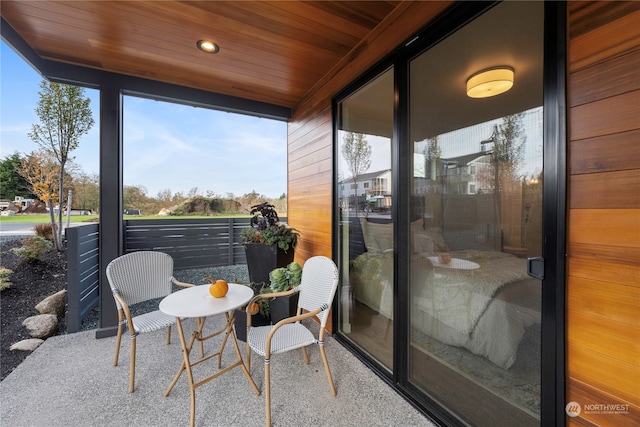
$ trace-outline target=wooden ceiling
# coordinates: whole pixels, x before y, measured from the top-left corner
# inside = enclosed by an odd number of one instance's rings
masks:
[[[394,1],[77,1],[2,0],[1,15],[41,58],[184,86],[266,103],[293,108],[325,74],[358,45],[400,2]],[[214,55],[201,52],[195,47],[199,39],[211,39],[220,46],[220,52]]]

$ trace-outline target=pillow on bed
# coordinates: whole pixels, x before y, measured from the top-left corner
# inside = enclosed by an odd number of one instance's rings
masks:
[[[375,253],[382,253],[389,249],[393,249],[393,223],[376,223],[368,221],[366,218],[360,218],[364,241],[367,251]],[[422,220],[418,220],[411,223],[411,231],[413,235],[412,253],[417,254],[424,253],[447,252],[448,248],[442,236],[437,228],[423,229]]]
[[[433,240],[425,234],[414,234],[411,236],[412,240],[412,249],[414,254],[431,254],[435,252],[435,248],[436,246]]]
[[[445,252],[450,251],[438,227],[423,227],[423,220],[418,220],[411,223],[411,231],[414,236],[420,235],[428,237],[433,243],[433,252]],[[425,253],[423,252],[415,252],[418,253]]]
[[[369,222],[366,218],[360,218],[360,221],[366,248],[368,252],[378,253],[382,253],[386,250],[393,249],[393,224],[389,223],[385,224]]]

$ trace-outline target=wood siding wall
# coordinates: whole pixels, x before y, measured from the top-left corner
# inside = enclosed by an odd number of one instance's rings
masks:
[[[452,2],[407,2],[402,3],[314,87],[293,111],[288,127],[288,223],[300,231],[302,237],[296,250],[295,260],[302,263],[311,256],[320,255],[332,257],[332,228],[333,154],[332,97],[392,51],[449,6]],[[333,331],[331,317],[326,327],[329,332]]]
[[[376,63],[390,53],[451,4],[451,2],[414,2],[408,1],[402,3],[313,88],[295,109],[288,126],[288,212],[289,224],[301,231],[301,240],[296,252],[296,260],[302,262],[312,256],[319,255],[332,256],[332,245],[331,238],[332,216],[333,153],[331,101],[333,96],[343,89]]]
[[[569,7],[568,103],[569,107],[569,188],[567,308],[567,399],[581,404],[581,416],[567,419],[569,425],[640,426],[640,71],[640,2],[570,2]],[[594,405],[628,404],[628,414],[611,414]]]

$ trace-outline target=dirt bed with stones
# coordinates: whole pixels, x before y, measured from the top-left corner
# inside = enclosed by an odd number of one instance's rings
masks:
[[[11,283],[10,287],[2,291],[0,295],[1,345],[0,359],[1,379],[3,379],[17,367],[30,353],[29,351],[10,350],[11,345],[22,340],[31,338],[27,329],[21,324],[26,318],[39,314],[35,307],[40,302],[47,297],[61,290],[66,289],[66,261],[65,254],[52,250],[43,255],[40,260],[29,262],[25,261],[10,250],[21,246],[21,239],[17,238],[9,240],[5,238],[0,245],[0,267],[7,268],[13,271],[9,279]],[[66,330],[64,317],[59,317],[58,331],[63,334]]]

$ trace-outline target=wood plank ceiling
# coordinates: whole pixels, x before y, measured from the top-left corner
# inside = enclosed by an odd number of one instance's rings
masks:
[[[293,108],[313,86],[378,25],[400,2],[394,1],[81,1],[2,0],[1,13],[6,22],[44,59],[119,73],[238,97]],[[220,46],[219,54],[204,54],[196,48],[196,41],[209,38]]]

